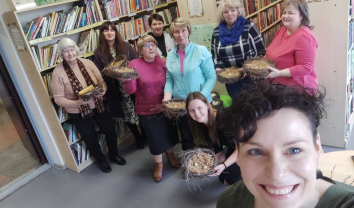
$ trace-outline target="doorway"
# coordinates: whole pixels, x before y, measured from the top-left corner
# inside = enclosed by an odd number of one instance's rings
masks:
[[[22,103],[1,56],[0,54],[0,189],[26,173],[39,167],[47,161],[43,151]]]

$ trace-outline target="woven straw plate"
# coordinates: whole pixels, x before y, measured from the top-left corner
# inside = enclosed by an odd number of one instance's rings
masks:
[[[244,73],[245,72],[241,71],[237,68],[233,66],[232,67],[226,68],[219,72],[217,72],[217,78],[220,83],[222,83],[227,84],[236,82],[241,78],[243,77]]]

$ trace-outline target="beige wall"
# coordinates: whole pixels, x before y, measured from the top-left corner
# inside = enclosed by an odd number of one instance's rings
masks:
[[[14,75],[15,78],[14,83],[17,83],[23,96],[21,99],[24,99],[27,104],[28,102],[28,108],[31,112],[38,131],[37,132],[38,137],[47,148],[48,153],[51,155],[53,162],[55,166],[60,168],[65,167],[59,151],[52,135],[47,125],[43,114],[35,97],[34,93],[28,80],[25,74],[23,67],[20,62],[20,61],[5,25],[2,18],[2,14],[8,11],[11,11],[13,7],[11,0],[7,0],[5,1],[1,1],[0,14],[1,14],[0,21],[0,41],[3,45],[5,49],[5,53],[10,62],[12,70],[10,74]]]

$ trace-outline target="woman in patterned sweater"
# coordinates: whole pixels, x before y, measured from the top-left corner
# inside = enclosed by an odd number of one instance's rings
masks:
[[[219,71],[223,68],[232,67],[230,66],[242,67],[244,61],[251,57],[262,56],[265,54],[265,49],[261,34],[252,22],[244,18],[245,12],[243,5],[239,0],[222,0],[219,5],[220,21],[219,26],[215,28],[212,35],[211,50],[216,71]],[[249,77],[243,79],[232,84],[226,84],[226,89],[231,97],[237,96],[242,90],[252,86],[253,82]]]

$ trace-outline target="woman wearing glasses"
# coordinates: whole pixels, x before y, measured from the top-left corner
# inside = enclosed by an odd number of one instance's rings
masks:
[[[157,53],[157,42],[151,35],[145,35],[140,38],[137,43],[138,49],[142,56],[141,58],[133,60],[128,65],[138,70],[139,78],[130,80],[124,79],[120,79],[125,82],[124,84],[124,88],[128,94],[135,93],[135,105],[136,113],[138,114],[140,123],[144,130],[147,136],[150,152],[153,156],[155,163],[154,181],[158,182],[161,180],[163,167],[162,155],[165,151],[169,163],[172,167],[178,169],[180,166],[179,162],[174,158],[173,148],[178,142],[178,136],[177,129],[170,120],[164,117],[162,113],[155,109],[157,105],[160,105],[164,95],[164,88],[166,81],[166,63],[163,59],[156,57]]]

